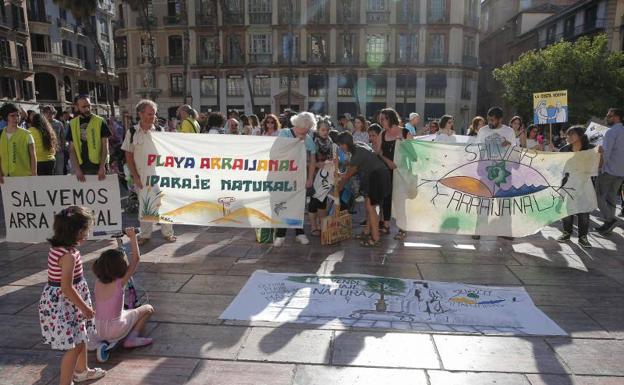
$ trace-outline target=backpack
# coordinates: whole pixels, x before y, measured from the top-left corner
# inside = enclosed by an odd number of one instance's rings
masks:
[[[133,143],[134,135],[136,132],[135,126],[133,125],[131,125],[129,129],[130,137],[130,144],[132,144]],[[155,125],[154,126],[156,131],[160,132],[164,130],[163,129],[161,126]]]
[[[256,241],[261,244],[273,243],[275,236],[275,229],[271,228],[257,228],[255,229],[256,237]]]

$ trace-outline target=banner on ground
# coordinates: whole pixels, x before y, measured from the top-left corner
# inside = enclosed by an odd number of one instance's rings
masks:
[[[595,150],[560,153],[539,152],[516,146],[500,147],[494,144],[481,144],[455,145],[417,141],[404,141],[397,145],[395,160],[397,167],[393,188],[393,214],[400,229],[411,231],[473,235],[490,235],[520,237],[532,234],[549,224],[573,214],[590,212],[597,207],[595,192],[590,177],[597,174],[599,155]]]
[[[141,175],[143,187],[139,194],[141,220],[165,223],[213,226],[248,227],[256,228],[269,227],[303,227],[306,187],[306,154],[303,142],[296,139],[272,137],[186,134],[154,132],[150,143],[144,144],[144,154],[138,156],[137,166]]]
[[[565,123],[568,121],[568,99],[567,90],[561,90],[559,91],[545,92],[533,94],[534,124]]]
[[[103,232],[120,231],[122,225],[119,183],[117,175],[108,175],[105,180],[99,181],[97,176],[85,175],[86,182],[82,183],[77,181],[76,177],[72,175],[57,176],[5,177],[2,192],[6,230],[6,240],[12,242],[30,242],[35,243],[44,241],[53,234],[54,214],[67,207],[75,205],[87,207],[93,210],[94,219],[93,232]]]
[[[409,330],[428,330],[482,333],[499,333],[543,335],[567,335],[564,331],[536,307],[523,287],[495,287],[360,275],[346,275],[324,276],[256,271],[220,317],[227,320],[262,321],[303,323],[316,325],[337,323],[344,326]]]

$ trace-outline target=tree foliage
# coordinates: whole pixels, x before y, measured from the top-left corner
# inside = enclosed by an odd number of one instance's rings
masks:
[[[540,50],[530,51],[520,56],[515,62],[507,64],[493,71],[494,78],[502,85],[506,102],[517,107],[520,116],[533,117],[533,93],[568,89],[569,123],[585,123],[593,116],[603,116],[609,107],[620,106],[624,103],[624,52],[609,52],[607,36],[602,34],[592,38],[584,37],[574,42],[562,41]]]

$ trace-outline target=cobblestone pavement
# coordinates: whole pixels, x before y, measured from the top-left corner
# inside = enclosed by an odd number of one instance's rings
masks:
[[[536,235],[513,241],[484,236],[479,242],[463,236],[412,234],[402,243],[386,236],[382,249],[363,249],[353,240],[333,247],[321,247],[316,237],[308,247],[295,244],[293,234],[289,232],[286,245],[281,250],[256,243],[252,230],[177,226],[178,241],[174,244],[164,244],[158,232],[145,247],[136,281],[141,289],[146,290],[156,311],[149,325],[149,335],[155,339],[153,346],[131,350],[117,349],[107,365],[108,375],[96,384],[265,384],[269,385],[410,384],[596,385],[624,384],[624,230],[618,227],[610,237],[590,236],[594,248],[586,252],[575,243],[559,244],[555,239],[560,233],[557,227],[548,227]],[[296,273],[359,273],[393,277],[498,285],[522,285],[528,290],[537,306],[569,333],[567,338],[497,336],[438,332],[431,330],[404,332],[395,330],[339,329],[327,325],[313,328],[302,325],[221,321],[217,318],[256,269]],[[31,245],[1,242],[0,247],[0,384],[23,385],[57,384],[60,354],[41,344],[36,305],[46,278],[47,243]],[[92,284],[91,264],[103,249],[114,246],[112,241],[98,241],[82,246],[88,281]],[[127,224],[136,224],[136,220],[126,219]],[[95,357],[90,355],[90,363],[95,366]]]

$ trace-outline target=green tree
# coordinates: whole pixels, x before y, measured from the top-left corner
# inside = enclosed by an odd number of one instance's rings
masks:
[[[71,12],[77,23],[83,25],[87,36],[94,46],[102,67],[105,76],[106,92],[105,96],[110,108],[110,113],[113,118],[115,115],[115,111],[112,88],[108,68],[108,61],[99,41],[96,28],[95,17],[97,9],[97,0],[53,0],[55,4]]]
[[[602,34],[592,38],[584,37],[574,42],[563,41],[549,46],[541,50],[530,51],[520,56],[515,62],[507,64],[493,71],[494,78],[501,84],[504,91],[503,97],[508,104],[515,105],[520,116],[533,117],[533,93],[568,89],[569,123],[585,123],[593,116],[603,116],[609,107],[622,105],[624,101],[624,52],[609,52],[607,36]]]

